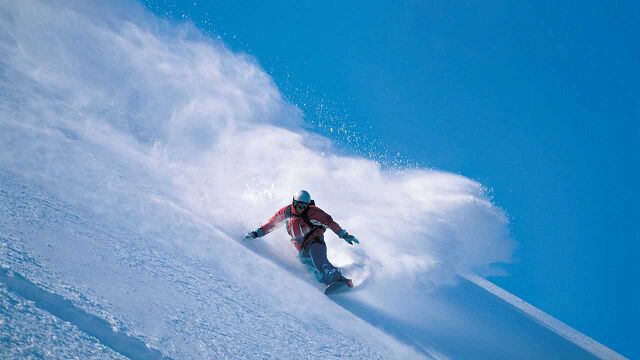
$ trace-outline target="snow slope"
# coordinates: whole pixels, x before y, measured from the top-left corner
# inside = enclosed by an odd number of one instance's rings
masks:
[[[235,54],[187,25],[170,24],[154,18],[135,3],[63,1],[55,4],[33,0],[0,3],[0,306],[0,353],[1,357],[160,358],[539,358],[543,357],[586,358],[593,356],[485,290],[457,276],[461,273],[489,274],[496,263],[509,261],[513,245],[504,212],[491,204],[482,185],[462,176],[424,169],[383,169],[375,161],[339,154],[329,140],[302,130],[300,110],[285,102],[267,74],[247,55]],[[353,249],[329,233],[329,255],[359,286],[350,294],[333,298],[323,296],[281,231],[247,245],[240,242],[241,235],[265,220],[300,188],[308,188],[320,206],[363,242]]]
[[[3,267],[31,279],[39,287],[64,296],[77,308],[105,319],[119,331],[128,333],[173,358],[224,358],[279,357],[294,358],[307,353],[329,358],[338,355],[360,358],[376,358],[385,353],[411,354],[397,345],[369,348],[374,344],[390,344],[385,335],[341,309],[319,293],[317,289],[252,254],[229,239],[217,239],[227,244],[221,247],[214,245],[202,251],[221,257],[234,258],[239,269],[221,267],[217,261],[207,262],[195,254],[188,256],[161,245],[157,245],[118,228],[118,224],[102,224],[96,219],[89,220],[35,189],[23,186],[10,176],[2,173],[2,229]],[[212,230],[199,228],[199,232],[216,238]],[[333,308],[328,316],[319,309]],[[260,284],[253,280],[255,272],[259,274]],[[285,278],[287,285],[275,281]],[[241,282],[233,277],[247,280]]]

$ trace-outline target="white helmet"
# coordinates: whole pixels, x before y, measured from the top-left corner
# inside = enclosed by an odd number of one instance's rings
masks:
[[[293,199],[294,206],[297,202],[308,204],[312,203],[311,202],[311,197],[309,193],[307,191],[303,190],[299,190],[298,192],[294,194]]]

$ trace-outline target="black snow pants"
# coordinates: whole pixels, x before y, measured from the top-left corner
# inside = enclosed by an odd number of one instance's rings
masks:
[[[341,272],[334,266],[330,263],[327,257],[327,248],[325,242],[319,239],[309,244],[305,249],[301,250],[299,255],[300,259],[303,263],[309,264],[309,258],[313,266],[318,273],[319,280],[327,284],[340,280],[342,276]]]

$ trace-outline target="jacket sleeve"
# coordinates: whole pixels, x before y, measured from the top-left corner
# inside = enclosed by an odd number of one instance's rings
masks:
[[[279,210],[270,218],[268,222],[260,227],[263,233],[262,236],[263,236],[275,230],[284,224],[286,219],[285,214],[287,205]]]
[[[340,225],[333,220],[332,217],[321,209],[316,207],[309,210],[309,220],[315,225],[323,226],[332,230],[334,233],[339,234],[342,229]]]

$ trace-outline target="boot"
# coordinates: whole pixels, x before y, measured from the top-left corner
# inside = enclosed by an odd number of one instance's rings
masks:
[[[345,277],[341,275],[341,279],[339,281],[345,282],[348,286],[349,288],[353,288],[353,283],[352,279],[345,278]]]

